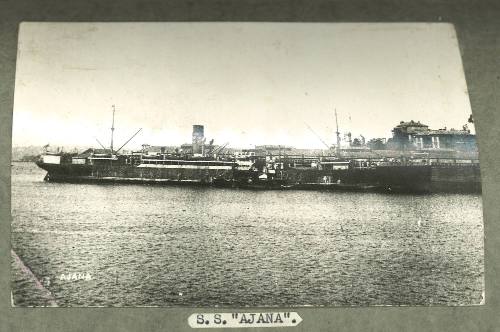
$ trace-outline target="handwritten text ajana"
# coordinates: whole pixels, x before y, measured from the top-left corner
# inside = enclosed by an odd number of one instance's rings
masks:
[[[59,276],[59,280],[69,281],[73,281],[82,280],[88,281],[92,280],[92,277],[90,273],[68,273],[66,274],[62,274]]]

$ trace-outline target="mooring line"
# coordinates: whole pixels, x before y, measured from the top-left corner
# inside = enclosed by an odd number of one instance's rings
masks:
[[[43,296],[47,301],[48,305],[47,306],[57,307],[58,306],[52,293],[46,288],[43,285],[31,270],[30,268],[25,265],[21,259],[15,252],[12,248],[11,250],[11,254],[19,269],[24,273],[26,278],[33,281],[36,288],[42,292]],[[12,301],[13,303],[13,298]]]

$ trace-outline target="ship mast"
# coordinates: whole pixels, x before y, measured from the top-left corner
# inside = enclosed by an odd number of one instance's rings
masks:
[[[113,153],[113,143],[114,129],[115,131],[114,125],[115,109],[115,105],[112,105],[112,119],[111,136],[111,140],[110,144],[111,156]]]
[[[335,107],[335,112],[336,130],[336,151],[337,157],[340,157],[341,152],[340,145],[340,133],[339,131],[338,120],[336,108]]]

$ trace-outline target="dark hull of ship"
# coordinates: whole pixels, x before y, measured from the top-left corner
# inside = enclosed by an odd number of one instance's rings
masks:
[[[382,192],[417,193],[447,192],[454,193],[481,193],[481,185],[479,165],[444,165],[422,166],[381,166],[366,168],[328,170],[308,169],[298,169],[278,170],[266,179],[261,179],[258,172],[242,170],[155,168],[143,168],[130,165],[104,165],[46,164],[42,162],[37,162],[38,166],[47,171],[45,181],[56,182],[81,183],[126,183],[174,185],[208,186],[221,187],[240,188],[252,190],[302,190]]]
[[[293,169],[277,174],[280,180],[262,181],[255,180],[250,183],[242,183],[244,187],[259,189],[281,189],[335,191],[414,193],[481,193],[481,181],[479,165],[435,165],[431,166],[381,166],[377,167],[326,171],[310,169]]]
[[[87,164],[83,165],[67,164],[50,164],[41,162],[37,162],[38,166],[48,172],[44,179],[45,181],[54,182],[79,183],[128,183],[151,184],[168,184],[209,185],[231,181],[233,176],[232,170],[194,169],[162,168],[144,168],[128,165],[93,165]]]

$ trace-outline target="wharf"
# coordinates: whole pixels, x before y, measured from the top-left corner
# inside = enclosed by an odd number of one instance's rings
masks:
[[[30,306],[39,307],[57,307],[57,304],[53,295],[38,279],[28,267],[23,262],[17,254],[11,249],[11,271],[12,275],[11,284],[12,282],[11,305],[12,307],[21,306],[25,306],[22,299],[29,299]]]

